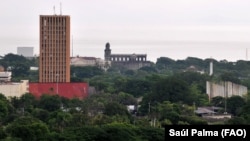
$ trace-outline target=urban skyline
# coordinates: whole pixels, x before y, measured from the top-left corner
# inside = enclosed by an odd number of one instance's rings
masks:
[[[39,35],[38,16],[42,14],[66,14],[72,16],[72,31],[71,35],[73,43],[72,55],[89,56],[104,58],[103,50],[107,41],[109,41],[114,52],[147,54],[148,59],[155,62],[157,58],[162,56],[174,59],[185,59],[186,57],[209,58],[211,57],[218,60],[225,59],[231,61],[247,59],[246,51],[250,46],[250,18],[248,6],[250,2],[246,0],[205,0],[201,1],[197,0],[173,0],[168,1],[162,0],[153,1],[137,0],[139,1],[125,0],[118,1],[112,0],[101,1],[93,0],[80,1],[74,0],[70,1],[62,0],[40,0],[36,1],[24,0],[21,2],[12,0],[8,1],[4,1],[0,8],[0,12],[3,13],[0,18],[5,22],[1,23],[2,32],[0,34],[1,55],[9,53],[15,53],[18,46],[33,46],[35,55],[39,55]]]

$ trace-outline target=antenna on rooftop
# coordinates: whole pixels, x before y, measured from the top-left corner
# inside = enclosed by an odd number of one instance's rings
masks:
[[[72,36],[72,58],[73,56],[73,34]]]
[[[55,16],[56,15],[55,8],[55,6],[53,6],[53,11]]]
[[[60,2],[60,15],[62,15],[62,4]]]

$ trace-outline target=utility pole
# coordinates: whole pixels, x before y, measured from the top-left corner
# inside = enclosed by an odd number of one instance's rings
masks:
[[[150,101],[148,104],[149,106],[148,113],[150,113],[150,107],[151,109],[150,105]]]

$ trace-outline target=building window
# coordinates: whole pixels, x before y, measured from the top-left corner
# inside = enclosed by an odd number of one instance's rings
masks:
[[[46,18],[44,21],[44,26],[48,25],[47,24]]]

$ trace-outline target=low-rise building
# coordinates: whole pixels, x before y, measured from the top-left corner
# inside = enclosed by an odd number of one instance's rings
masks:
[[[4,71],[5,72],[0,72],[0,82],[10,82],[11,80],[11,78],[12,72]]]
[[[0,65],[0,83],[3,82],[10,82],[11,80],[12,72],[8,71],[5,71],[4,67]]]
[[[12,97],[19,97],[23,95],[24,94],[29,92],[29,81],[27,80],[21,80],[21,82],[4,82],[0,83],[0,93],[1,93],[7,97],[7,98]]]
[[[97,64],[97,58],[93,57],[84,57],[76,56],[78,57],[73,57],[72,56],[70,65],[75,66],[96,66]]]
[[[76,57],[72,57],[71,60],[71,66],[96,66],[104,70],[106,70],[111,66],[111,62],[110,61],[106,61],[100,58],[90,57],[82,57],[78,56]]]

